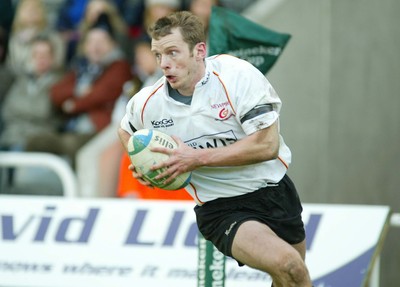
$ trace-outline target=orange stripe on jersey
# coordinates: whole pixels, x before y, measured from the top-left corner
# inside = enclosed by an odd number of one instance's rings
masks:
[[[224,83],[221,79],[218,73],[214,71],[213,70],[213,74],[217,76],[224,89],[227,99],[232,109],[233,114],[236,115],[236,112],[233,105],[228,93],[228,92]]]
[[[287,170],[289,168],[287,163],[280,157],[278,155],[278,158],[286,168]]]
[[[205,203],[201,201],[198,196],[197,191],[195,187],[192,183],[189,183],[191,187],[192,187],[194,191],[194,195],[196,198],[197,202],[201,204],[202,205]]]
[[[141,115],[141,119],[143,125],[144,123],[144,118],[143,120],[144,115],[144,111],[147,104],[147,103],[152,96],[165,84],[163,83],[153,91],[146,100],[143,106],[142,112]]]

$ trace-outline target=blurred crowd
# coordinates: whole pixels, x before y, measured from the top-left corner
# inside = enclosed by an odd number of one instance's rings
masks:
[[[152,84],[162,75],[150,50],[150,40],[147,34],[147,27],[159,18],[171,12],[179,10],[188,10],[198,15],[202,20],[207,28],[212,6],[216,5],[239,11],[244,8],[248,1],[187,0],[0,0],[0,151],[22,151],[47,152],[63,156],[75,168],[77,152],[101,131],[113,122],[118,122],[124,112],[125,104],[141,87]],[[8,176],[12,182],[12,168]]]

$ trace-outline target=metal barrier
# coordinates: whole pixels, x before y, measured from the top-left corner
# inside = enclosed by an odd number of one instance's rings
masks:
[[[33,167],[37,166],[44,167],[48,168],[55,172],[59,177],[61,181],[63,189],[63,193],[65,197],[78,197],[78,186],[76,176],[71,168],[64,160],[57,156],[52,154],[37,152],[0,152],[0,166],[11,167]]]

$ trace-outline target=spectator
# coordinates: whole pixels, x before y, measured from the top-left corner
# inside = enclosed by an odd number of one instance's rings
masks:
[[[43,2],[43,4],[46,8],[48,23],[48,24],[50,28],[55,30],[56,28],[56,24],[58,20],[58,17],[60,9],[62,9],[62,7],[66,1],[67,0],[42,0]]]
[[[191,0],[189,7],[189,10],[194,14],[198,16],[202,23],[205,29],[206,35],[208,34],[208,30],[209,22],[211,14],[211,10],[212,6],[219,6],[219,0]]]
[[[138,39],[135,43],[133,47],[134,63],[133,67],[134,73],[138,76],[142,83],[142,87],[152,85],[162,76],[162,72],[158,65],[155,57],[151,51],[151,44],[150,39],[145,37]]]
[[[60,78],[60,74],[55,70],[55,64],[54,45],[49,38],[43,37],[37,37],[32,40],[31,59],[29,73],[19,75],[7,94],[5,98],[1,113],[4,124],[4,128],[0,137],[0,143],[3,150],[24,150],[29,137],[35,134],[44,132],[55,131],[56,127],[55,114],[49,96],[50,87]]]
[[[90,0],[64,0],[64,1],[58,14],[58,18],[56,22],[56,28],[61,34],[67,45],[67,50],[66,61],[69,63],[74,56],[76,51],[76,47],[79,39],[79,26],[85,14],[86,7]],[[141,25],[143,21],[144,0],[112,0],[111,3],[114,4],[113,12],[117,11],[121,20],[125,22],[123,26],[127,26],[127,28],[123,28],[122,32],[124,36],[128,32],[128,38],[134,38],[140,35],[141,31]],[[50,2],[54,0],[46,0]],[[106,5],[110,5],[107,2]]]
[[[83,39],[88,31],[98,19],[100,14],[105,14],[108,16],[109,22],[114,34],[114,38],[125,55],[129,55],[129,33],[127,25],[114,4],[115,3],[105,0],[90,0],[87,5],[83,18],[80,22],[78,28],[79,38],[78,42],[77,51],[76,51],[78,55],[82,53],[82,43],[81,39]]]
[[[110,123],[112,111],[116,100],[121,93],[123,84],[132,77],[129,62],[124,59],[123,55],[114,38],[114,32],[106,14],[102,14],[94,25],[88,31],[83,40],[83,58],[79,60],[77,65],[58,82],[53,87],[51,91],[51,98],[55,106],[60,109],[67,119],[61,131],[56,133],[49,133],[39,134],[33,138],[27,148],[31,151],[44,151],[67,156],[74,167],[76,151],[97,133]]]
[[[144,32],[147,33],[147,28],[160,18],[165,16],[175,11],[177,11],[181,9],[181,2],[178,0],[145,0],[144,22],[143,25]]]
[[[6,66],[7,65],[1,64],[0,65],[0,107],[2,107],[3,102],[6,95],[13,82],[15,77],[14,76]],[[0,132],[2,128],[1,116],[0,119]]]
[[[119,197],[126,193],[122,191],[128,188],[132,192],[132,180],[128,179],[130,175],[128,169],[119,169],[120,164],[125,167],[126,161],[122,153],[123,152],[115,130],[119,125],[125,113],[126,105],[130,98],[144,86],[153,85],[162,75],[162,71],[159,69],[155,58],[151,51],[150,38],[146,37],[142,37],[135,42],[132,48],[133,56],[133,69],[135,76],[124,84],[122,92],[115,104],[112,115],[112,122],[104,129],[80,149],[77,155],[76,171],[78,179],[81,195],[85,197],[90,197],[97,196],[101,197],[108,196],[115,196],[118,187],[116,180],[121,178],[127,179],[124,183],[124,187],[120,186]],[[147,193],[147,190],[141,194]]]
[[[3,0],[1,1],[0,2],[0,63],[3,63],[7,53],[9,35],[14,14],[14,8],[11,0]]]
[[[9,36],[14,15],[14,6],[11,0],[2,0],[0,3],[0,80],[0,107],[2,106],[4,98],[12,83],[14,79],[13,75],[5,64],[5,60],[7,55]],[[0,133],[2,129],[2,121],[0,115]]]
[[[50,37],[55,46],[54,49],[55,63],[56,67],[62,67],[64,62],[64,44],[59,34],[52,30],[50,28],[47,21],[46,11],[42,1],[40,0],[22,0],[18,2],[16,13],[12,26],[12,28],[9,43],[8,55],[6,60],[10,70],[16,74],[21,74],[29,72],[29,68],[28,66],[31,47],[33,39],[38,35],[45,33]]]
[[[122,3],[119,4],[119,9],[129,28],[129,36],[131,39],[136,38],[140,36],[142,32],[142,26],[144,18],[143,16],[145,8],[144,0],[122,0]],[[114,0],[120,2],[121,0]]]
[[[79,37],[78,26],[84,15],[88,0],[65,0],[59,11],[55,26],[57,30],[60,34],[64,41],[66,46],[66,50],[65,59],[66,63],[70,63],[75,53],[76,47]]]
[[[76,172],[81,196],[86,197],[104,197],[115,196],[117,185],[119,166],[122,154],[122,148],[115,130],[118,126],[125,111],[127,101],[140,89],[141,83],[137,77],[133,77],[132,79],[124,84],[122,93],[117,100],[113,110],[111,123],[81,148],[79,150],[76,157]]]

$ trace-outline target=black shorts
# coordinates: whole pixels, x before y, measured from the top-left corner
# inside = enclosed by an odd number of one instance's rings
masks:
[[[250,193],[238,196],[226,198],[221,198],[208,202],[201,206],[195,206],[195,210],[198,227],[204,238],[212,242],[216,248],[226,255],[232,257],[231,249],[234,237],[239,226],[245,221],[254,220],[264,223],[268,226],[281,238],[290,244],[296,244],[302,242],[305,238],[305,230],[301,215],[303,209],[297,192],[293,183],[286,174],[281,181],[276,185],[263,188]]]

